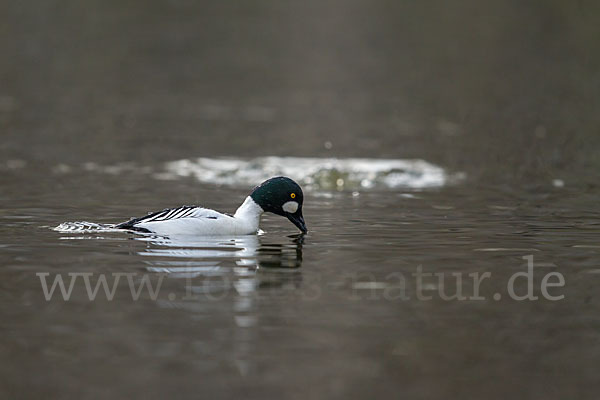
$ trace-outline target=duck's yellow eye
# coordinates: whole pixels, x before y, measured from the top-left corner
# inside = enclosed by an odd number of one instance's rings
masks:
[[[291,193],[290,197],[293,199],[297,196],[296,195],[295,193]]]

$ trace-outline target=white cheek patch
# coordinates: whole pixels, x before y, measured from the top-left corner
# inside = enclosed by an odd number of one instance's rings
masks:
[[[296,212],[299,206],[298,202],[294,201],[289,201],[285,203],[284,203],[282,207],[284,211],[288,213],[292,213],[292,214]]]

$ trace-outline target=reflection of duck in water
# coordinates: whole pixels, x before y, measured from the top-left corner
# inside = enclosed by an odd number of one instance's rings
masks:
[[[189,301],[201,299],[205,296],[219,297],[231,292],[235,293],[235,300],[245,309],[249,306],[245,301],[251,301],[252,296],[256,291],[297,289],[302,283],[302,272],[298,269],[302,263],[302,235],[292,238],[286,243],[261,243],[257,235],[250,235],[227,239],[189,237],[154,238],[140,236],[135,239],[151,242],[148,248],[137,254],[148,257],[146,270],[153,273],[165,274],[169,277],[183,280],[185,285],[185,295],[174,295],[181,301],[175,302],[171,299],[164,304],[170,307],[174,306],[187,308],[191,307]],[[234,262],[233,267],[227,263]]]
[[[302,263],[302,248],[304,240],[304,235],[298,235],[291,241],[296,245],[288,244],[263,244],[257,251],[257,256],[258,266],[261,268],[299,268]]]
[[[258,233],[260,217],[264,212],[269,212],[286,217],[305,234],[307,231],[302,212],[303,194],[299,185],[288,177],[275,177],[264,182],[255,188],[233,215],[225,214],[212,210],[194,206],[184,206],[152,213],[140,218],[134,218],[128,221],[115,225],[114,228],[169,236],[174,234],[181,235],[181,234],[210,236],[225,235],[246,235]]]
[[[155,272],[161,272],[198,275],[204,273],[217,272],[222,262],[234,261],[235,265],[253,268],[299,268],[302,263],[302,247],[305,235],[290,236],[291,240],[286,243],[261,242],[258,235],[249,235],[230,238],[187,236],[155,237],[139,237],[139,240],[146,240],[154,245],[137,254],[144,256],[153,256],[153,260],[147,262],[153,266],[149,270]]]

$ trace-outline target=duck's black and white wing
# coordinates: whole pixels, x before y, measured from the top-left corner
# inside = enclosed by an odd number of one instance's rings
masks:
[[[133,218],[125,222],[116,225],[115,227],[119,229],[124,229],[141,232],[154,233],[158,233],[170,231],[174,228],[182,233],[186,233],[186,227],[192,222],[194,227],[201,225],[211,226],[218,220],[229,219],[231,216],[209,209],[196,206],[181,206],[181,207],[165,209],[160,211],[154,212],[139,218]]]

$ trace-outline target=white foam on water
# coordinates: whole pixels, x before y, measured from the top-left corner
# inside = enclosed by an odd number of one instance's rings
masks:
[[[204,158],[186,159],[165,163],[165,172],[154,174],[157,179],[178,179],[182,177],[193,177],[201,182],[220,185],[241,186],[256,185],[271,177],[280,175],[289,176],[308,189],[360,189],[364,190],[373,188],[404,189],[420,189],[441,187],[459,181],[464,177],[460,174],[449,175],[443,168],[422,160],[350,158],[343,159],[330,158],[278,157],[271,156],[245,160],[233,158]]]

